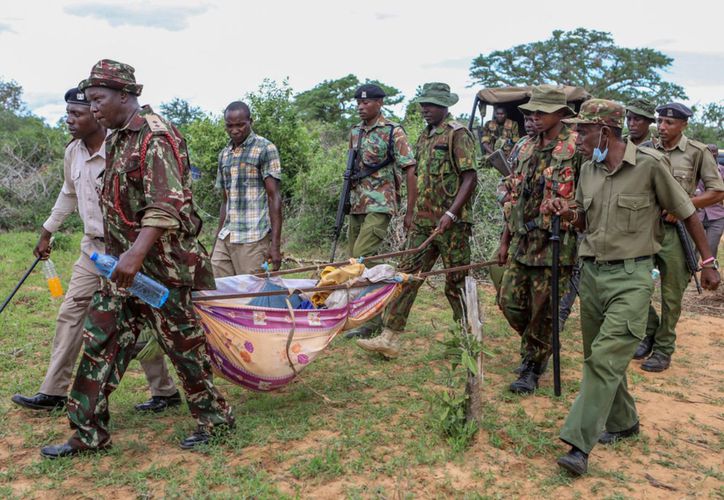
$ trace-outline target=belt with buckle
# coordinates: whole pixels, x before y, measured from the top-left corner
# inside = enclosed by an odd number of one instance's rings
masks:
[[[609,261],[603,260],[597,260],[595,257],[585,256],[581,258],[582,260],[600,265],[612,266],[615,265],[622,265],[628,259],[608,260]],[[646,256],[641,256],[633,258],[634,262],[638,262],[646,260],[652,257],[648,255]]]

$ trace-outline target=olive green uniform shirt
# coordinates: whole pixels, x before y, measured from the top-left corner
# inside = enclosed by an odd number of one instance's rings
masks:
[[[724,182],[719,174],[715,160],[704,144],[690,139],[682,134],[680,141],[672,150],[666,150],[660,140],[655,142],[656,149],[666,155],[670,161],[671,172],[674,177],[690,196],[693,196],[700,179],[707,191],[724,191]]]
[[[604,164],[587,161],[582,167],[576,192],[576,204],[583,211],[578,215],[586,217],[586,235],[579,248],[579,257],[593,257],[600,261],[628,259],[656,254],[660,250],[661,224],[660,214],[662,208],[672,213],[680,219],[685,219],[694,213],[695,209],[687,194],[671,174],[668,158],[653,149],[638,147],[627,141],[622,165],[613,172],[609,172]]]

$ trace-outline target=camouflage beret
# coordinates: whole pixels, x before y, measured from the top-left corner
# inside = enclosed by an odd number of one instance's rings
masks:
[[[621,129],[623,128],[625,111],[624,106],[613,101],[602,99],[591,99],[582,103],[579,113],[577,117],[563,120],[564,122],[574,124],[598,124]]]
[[[694,114],[689,108],[684,105],[680,103],[672,103],[674,102],[657,107],[656,110],[660,117],[666,117],[679,119],[683,120],[687,120]]]
[[[457,103],[459,99],[458,95],[450,92],[450,88],[448,84],[437,82],[433,82],[429,83],[425,83],[419,96],[411,101],[412,103],[423,104],[432,104],[443,107],[450,107]]]
[[[79,104],[89,106],[90,104],[86,98],[84,92],[76,87],[75,87],[68,90],[65,94],[64,99],[66,103]]]
[[[626,107],[626,111],[630,112],[637,115],[653,120],[655,119],[655,104],[649,100],[644,98],[636,98],[638,99],[633,99],[627,103]]]
[[[373,84],[364,84],[357,88],[354,95],[354,99],[377,99],[384,98],[386,95],[384,91],[380,86]]]
[[[134,75],[135,70],[132,66],[108,59],[103,59],[96,63],[91,70],[90,76],[79,83],[78,88],[83,91],[90,87],[104,87],[126,92],[135,95],[140,95],[144,85],[137,84]]]

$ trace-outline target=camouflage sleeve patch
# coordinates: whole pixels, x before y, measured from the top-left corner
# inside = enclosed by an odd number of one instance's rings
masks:
[[[456,164],[461,172],[467,170],[476,169],[477,163],[475,144],[472,134],[465,128],[460,128],[454,132],[453,141],[453,153]]]
[[[401,168],[405,169],[416,164],[416,161],[412,149],[409,144],[407,135],[400,125],[394,128],[393,138],[395,163]]]
[[[164,211],[154,208],[150,208],[145,211],[141,222],[141,227],[153,227],[167,229],[178,229],[180,225],[179,221]]]
[[[182,177],[182,172],[186,165],[179,165],[169,142],[165,137],[153,137],[149,143],[144,167],[144,183],[145,206],[140,210],[144,211],[155,208],[163,211],[180,221],[180,213],[184,205],[186,197]],[[186,158],[181,156],[182,162]]]
[[[492,136],[489,127],[490,121],[484,124],[483,130],[483,134],[481,140],[482,144],[490,144],[492,139]]]

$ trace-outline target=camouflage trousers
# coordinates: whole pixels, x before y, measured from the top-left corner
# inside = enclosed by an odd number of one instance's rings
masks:
[[[423,250],[417,253],[405,256],[398,267],[400,271],[408,273],[426,272],[432,269],[440,256],[445,268],[461,266],[470,264],[471,253],[469,240],[471,236],[471,224],[460,223],[455,224],[443,234],[436,236],[430,244]],[[388,306],[384,316],[384,325],[392,330],[401,331],[405,328],[410,311],[423,280],[414,280],[404,285],[403,289],[399,297]],[[462,304],[462,292],[467,271],[445,274],[445,294],[452,308],[454,320],[459,323],[465,313]],[[435,229],[431,226],[422,226],[415,224],[407,238],[406,248],[415,248],[422,244]]]
[[[511,259],[503,275],[500,292],[499,305],[510,326],[517,331],[521,338],[521,354],[536,363],[542,364],[552,355],[552,325],[551,292],[552,272],[551,267],[541,266],[527,266],[515,260]],[[559,266],[559,296],[567,290],[573,266]]]
[[[191,414],[199,423],[208,427],[233,422],[231,411],[213,383],[209,358],[206,352],[206,339],[200,327],[192,307],[190,287],[171,288],[166,302],[162,308],[155,309],[135,297],[112,294],[107,285],[94,294],[85,324],[83,354],[68,401],[68,414],[71,426],[76,431],[68,443],[75,448],[96,448],[110,444],[109,419],[109,397],[118,385],[131,359],[136,340],[144,325],[154,331],[159,343],[174,365],[183,387]]]

